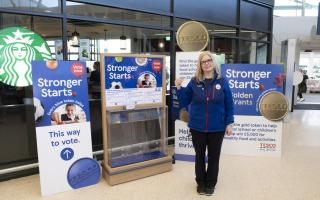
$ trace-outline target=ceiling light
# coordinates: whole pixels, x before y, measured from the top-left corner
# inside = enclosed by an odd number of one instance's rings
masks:
[[[79,47],[80,35],[76,30],[75,28],[75,30],[72,34],[72,42],[71,46],[75,47]]]

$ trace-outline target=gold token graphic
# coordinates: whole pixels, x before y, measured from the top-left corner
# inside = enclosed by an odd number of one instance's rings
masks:
[[[260,100],[259,105],[260,114],[269,120],[274,121],[278,121],[282,119],[287,115],[289,106],[287,98],[281,93],[276,91],[272,91],[265,94]]]
[[[207,30],[205,26],[198,22],[194,21],[188,21],[180,26],[177,32],[177,42],[179,47],[184,51],[201,51],[207,47],[209,40],[209,35]]]

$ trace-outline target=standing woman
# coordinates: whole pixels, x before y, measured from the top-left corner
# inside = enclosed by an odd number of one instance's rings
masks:
[[[195,170],[197,186],[197,192],[200,194],[212,195],[218,178],[219,165],[219,161],[222,143],[225,134],[229,136],[232,134],[232,127],[234,122],[233,109],[233,102],[232,95],[227,80],[221,77],[214,58],[210,52],[202,52],[199,56],[197,64],[197,70],[195,75],[190,81],[186,88],[181,87],[182,80],[180,79],[175,80],[175,85],[178,90],[177,95],[178,93],[179,102],[184,106],[188,106],[189,118],[188,126],[192,135],[192,140],[196,155],[195,158]],[[208,148],[208,165],[206,170],[205,155],[206,148]]]

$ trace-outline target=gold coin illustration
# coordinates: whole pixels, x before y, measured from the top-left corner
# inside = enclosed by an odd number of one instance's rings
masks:
[[[281,93],[276,91],[272,91],[267,93],[260,99],[259,106],[259,108],[261,115],[268,119],[272,121],[278,121],[282,119],[287,115],[289,106],[287,98]]]
[[[177,42],[179,47],[184,51],[201,51],[207,47],[209,40],[209,35],[207,30],[205,26],[198,22],[194,21],[188,21],[180,26],[177,32]]]

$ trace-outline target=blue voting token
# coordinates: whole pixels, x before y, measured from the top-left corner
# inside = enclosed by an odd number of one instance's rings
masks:
[[[101,168],[98,162],[95,160],[91,158],[81,158],[73,163],[70,167],[68,171],[67,177],[69,185],[74,189],[78,189],[79,188],[88,186],[93,185],[99,182],[101,175]]]

